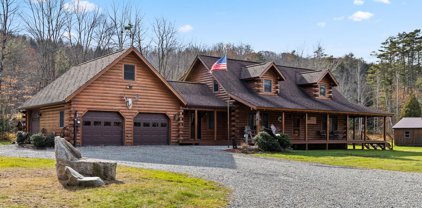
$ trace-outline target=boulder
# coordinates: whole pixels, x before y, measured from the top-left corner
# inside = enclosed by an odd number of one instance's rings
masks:
[[[105,161],[82,158],[81,153],[68,142],[63,138],[59,137],[55,137],[55,145],[56,165],[56,169],[59,180],[67,180],[66,176],[65,171],[66,166],[70,167],[80,174],[87,176],[95,177],[99,177],[104,180],[115,180],[117,163],[113,162],[109,162]]]
[[[101,178],[97,177],[85,177],[70,167],[66,166],[65,169],[65,175],[67,179],[65,182],[65,185],[70,186],[90,187],[99,187],[105,185],[104,181]]]

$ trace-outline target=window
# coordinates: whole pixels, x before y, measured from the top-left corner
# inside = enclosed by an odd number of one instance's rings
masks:
[[[135,80],[135,66],[133,65],[129,65],[125,64],[124,67],[124,80]]]
[[[265,79],[264,82],[264,92],[272,92],[272,80]]]
[[[218,92],[219,90],[219,85],[217,81],[215,79],[213,82],[213,92]]]
[[[94,126],[101,126],[102,122],[100,121],[94,121]]]
[[[301,122],[300,121],[300,117],[296,117],[294,118],[293,119],[293,136],[297,137],[300,136],[300,126]]]
[[[143,127],[150,127],[150,123],[148,122],[144,122],[143,125]]]
[[[409,139],[410,137],[410,131],[405,131],[404,134],[404,138]]]
[[[324,84],[320,84],[319,89],[320,87],[319,92],[319,96],[322,97],[326,97],[326,85]]]
[[[167,127],[167,123],[161,123],[161,127]]]
[[[64,111],[60,111],[60,127],[64,127]]]
[[[153,122],[152,125],[152,127],[159,127],[159,123],[157,122]]]
[[[330,122],[330,126],[328,127],[330,127],[329,131],[331,132],[339,130],[338,129],[338,117],[334,116],[331,116],[329,122]],[[327,124],[326,121],[327,121],[326,118],[327,118],[326,115],[322,117],[322,128],[321,130],[325,131],[326,129]]]
[[[117,127],[119,127],[123,124],[120,122],[114,122],[114,126]]]
[[[91,126],[91,121],[84,121],[83,124],[85,126]]]
[[[111,126],[111,122],[109,121],[105,121],[104,124],[104,126]]]
[[[269,128],[269,119],[268,119],[269,117],[267,112],[261,112],[261,127]]]
[[[134,126],[137,127],[141,127],[141,123],[139,122],[134,122]]]
[[[208,129],[214,129],[214,112],[208,112]]]
[[[252,130],[256,130],[256,114],[252,112],[250,114],[249,112],[248,119],[248,125],[251,129]]]

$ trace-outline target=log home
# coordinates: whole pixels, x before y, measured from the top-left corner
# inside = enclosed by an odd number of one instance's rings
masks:
[[[385,120],[392,115],[351,103],[344,98],[336,88],[339,84],[331,72],[326,70],[316,71],[308,69],[279,66],[272,62],[261,63],[232,59],[228,59],[228,70],[209,73],[210,68],[219,58],[201,55],[197,57],[180,81],[166,81],[149,62],[133,47],[73,67],[26,102],[20,108],[25,114],[25,126],[28,131],[34,133],[44,129],[49,132],[61,132],[69,140],[78,145],[129,145],[184,144],[219,145],[226,144],[231,138],[239,141],[243,138],[245,128],[249,128],[255,133],[273,124],[279,131],[289,135],[296,148],[345,148],[347,144],[360,145],[378,145],[384,149],[388,144],[384,128],[384,141],[370,141],[366,135],[368,117],[381,117]],[[361,121],[364,127],[361,131],[356,131],[356,121]]]

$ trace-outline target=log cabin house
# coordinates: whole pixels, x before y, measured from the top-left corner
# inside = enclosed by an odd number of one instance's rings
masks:
[[[209,73],[210,66],[217,61],[218,57],[198,55],[180,81],[166,81],[151,64],[133,47],[73,67],[39,92],[19,108],[24,114],[24,123],[27,131],[34,133],[44,129],[50,132],[60,132],[76,145],[156,145],[179,144],[226,145],[230,139],[242,140],[245,128],[249,128],[253,132],[258,132],[272,124],[281,132],[288,134],[296,148],[346,148],[348,144],[367,146],[376,145],[384,149],[388,144],[384,126],[384,141],[372,141],[367,136],[367,118],[372,117],[382,117],[385,123],[390,114],[351,103],[336,89],[339,84],[331,72],[327,70],[318,71],[277,65],[271,61],[262,63],[232,59],[228,59],[228,70]],[[362,121],[364,128],[358,132],[356,128],[356,121]]]

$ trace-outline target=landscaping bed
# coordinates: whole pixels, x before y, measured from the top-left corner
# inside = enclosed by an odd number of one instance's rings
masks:
[[[118,166],[117,173],[117,181],[108,184],[101,188],[90,189],[76,188],[64,188],[57,180],[54,165],[55,161],[47,159],[14,158],[6,157],[0,157],[0,207],[223,207],[227,206],[228,200],[229,190],[219,184],[201,179],[190,177],[186,175],[161,171]]]
[[[307,150],[309,151],[296,150],[288,152],[274,153],[257,153],[256,156],[280,159],[285,159],[297,161],[317,163],[331,165],[353,167],[373,169],[378,169],[409,172],[422,172],[422,147],[405,147],[397,146],[392,150],[362,150],[358,149],[354,150],[350,149],[346,150]]]

